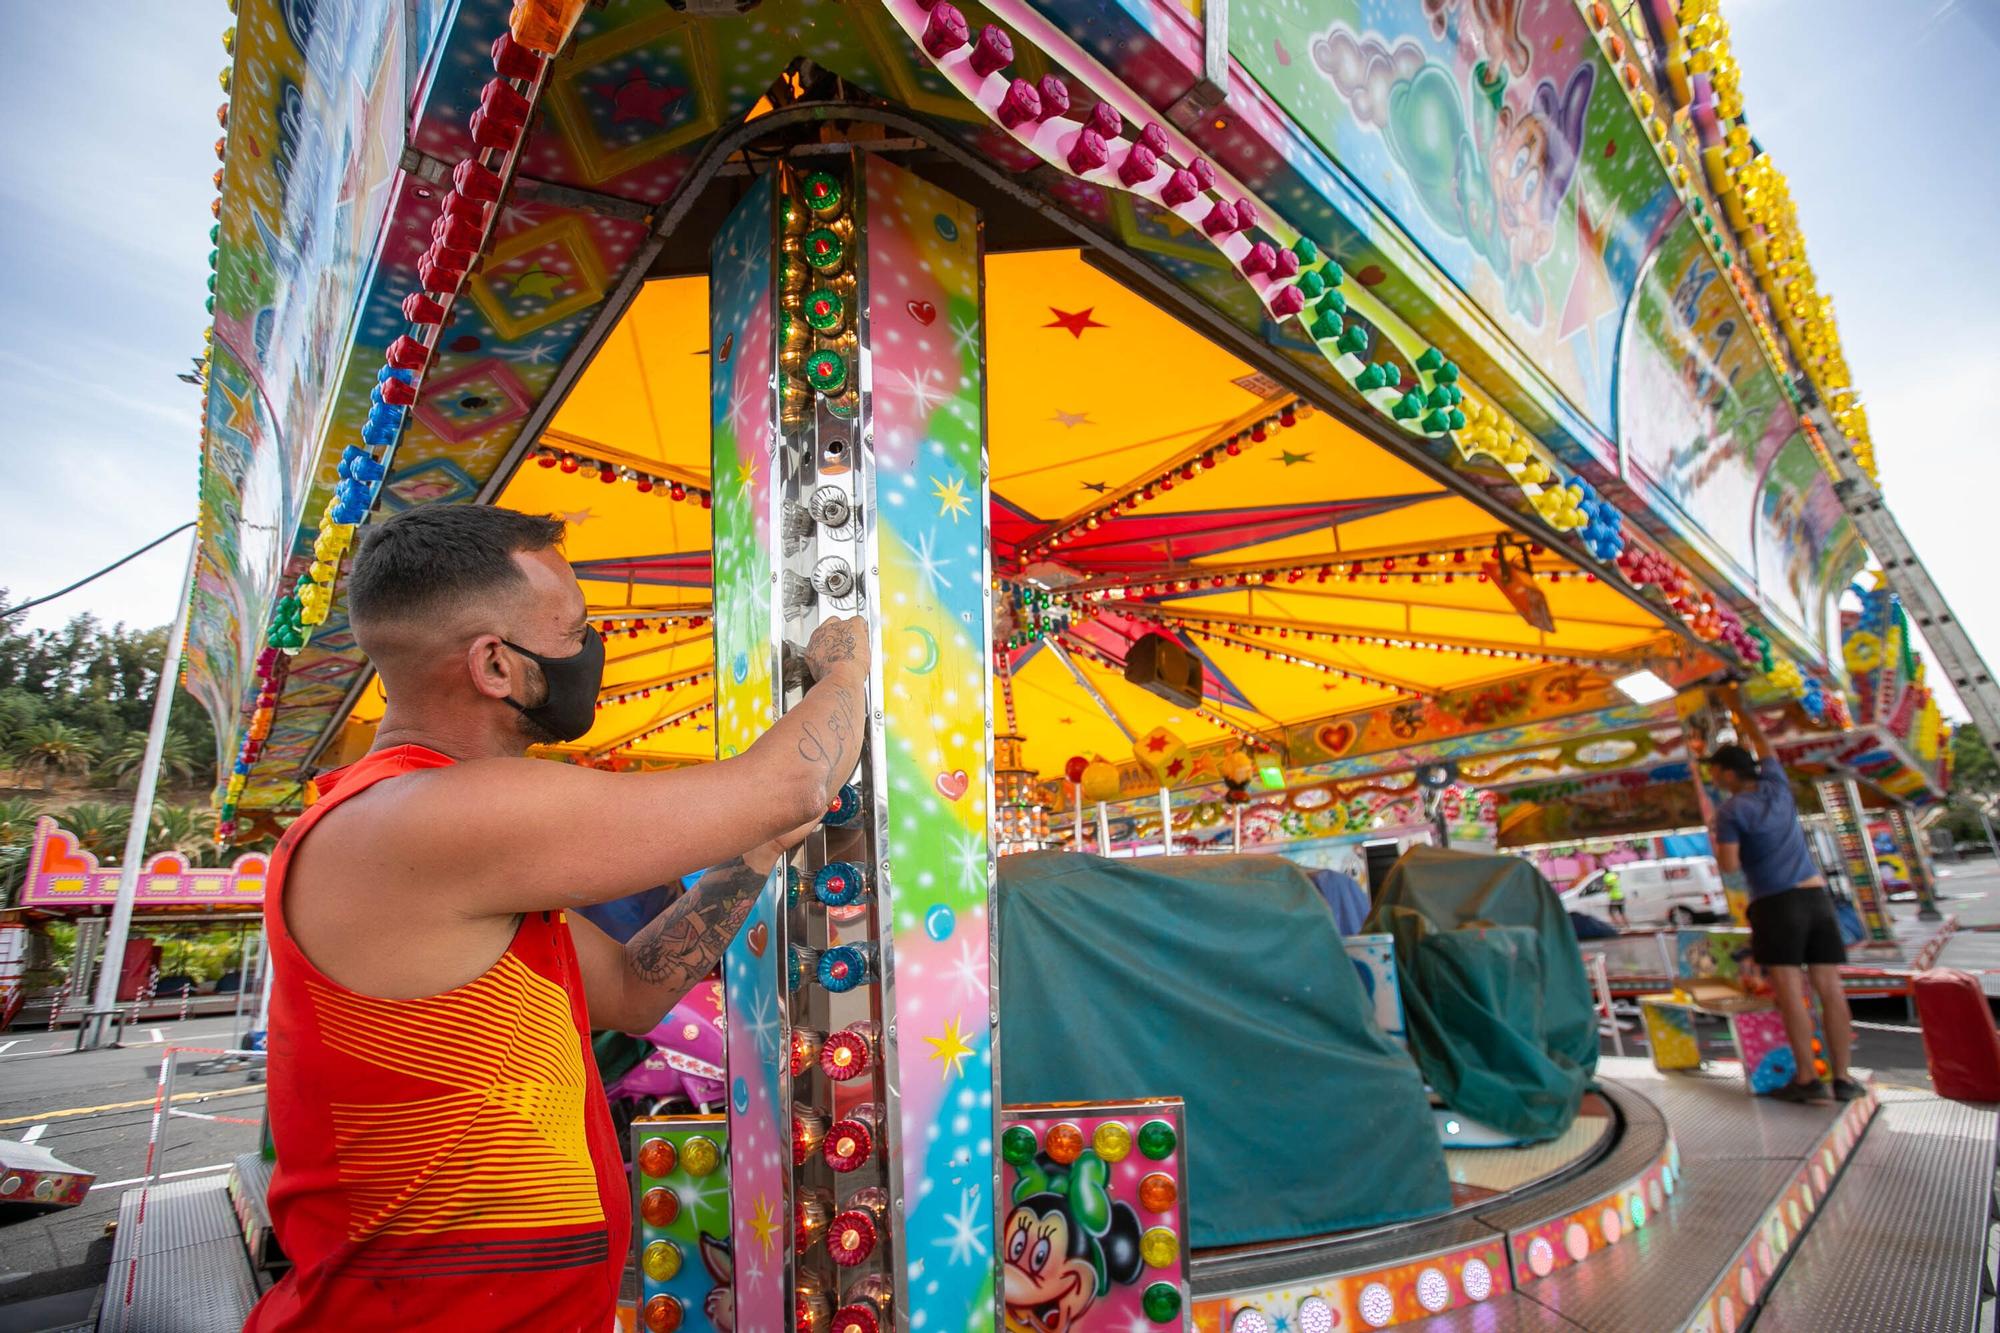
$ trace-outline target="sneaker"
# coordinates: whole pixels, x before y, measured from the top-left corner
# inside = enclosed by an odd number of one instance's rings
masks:
[[[1828,1095],[1824,1085],[1816,1081],[1804,1083],[1794,1081],[1768,1094],[1771,1099],[1800,1104],[1812,1104],[1821,1103],[1827,1100]]]
[[[1866,1096],[1868,1090],[1864,1084],[1849,1078],[1835,1078],[1831,1085],[1832,1097],[1841,1102],[1850,1102]]]

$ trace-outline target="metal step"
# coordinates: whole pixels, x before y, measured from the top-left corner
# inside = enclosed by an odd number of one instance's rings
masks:
[[[239,1333],[258,1294],[224,1178],[169,1182],[124,1192],[98,1327],[99,1333]]]
[[[2000,1119],[1995,1109],[1927,1098],[1919,1100],[1888,1100],[1767,1299],[1754,1327],[1758,1333],[1803,1333],[1807,1330],[1908,1330],[1912,1333],[1971,1333],[1979,1323],[1993,1201],[1993,1184]]]
[[[268,1208],[271,1165],[257,1152],[239,1155],[228,1178],[228,1190],[244,1243],[254,1270],[276,1274],[291,1266],[277,1243]]]

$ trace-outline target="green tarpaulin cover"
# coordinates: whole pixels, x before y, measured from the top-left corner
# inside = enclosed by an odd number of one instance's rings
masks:
[[[1417,845],[1396,862],[1377,895],[1368,929],[1393,934],[1409,1047],[1430,1086],[1457,1112],[1531,1142],[1553,1138],[1570,1127],[1595,1068],[1598,1050],[1596,1011],[1580,952],[1558,897],[1531,863],[1512,856],[1486,856]]]
[[[1186,1102],[1191,1241],[1196,1247],[1237,1244],[1320,1234],[1438,1213],[1451,1205],[1451,1194],[1438,1136],[1418,1074],[1407,1054],[1373,1025],[1370,1001],[1340,942],[1328,907],[1301,869],[1272,856],[1114,860],[1048,851],[1009,857],[999,861],[1001,1080],[1006,1103],[1180,1096]]]

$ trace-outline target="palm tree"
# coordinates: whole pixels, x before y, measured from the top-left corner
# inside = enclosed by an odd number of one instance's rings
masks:
[[[36,820],[36,808],[23,798],[0,798],[0,907],[8,904],[24,873]]]
[[[100,770],[106,775],[119,780],[134,780],[142,765],[147,746],[147,734],[132,731],[123,737],[117,749],[104,760]],[[169,730],[166,735],[161,752],[160,768],[163,775],[185,779],[193,778],[197,767],[192,744],[184,734]]]
[[[24,770],[40,771],[44,792],[52,789],[56,774],[86,772],[94,759],[95,747],[91,738],[81,730],[60,722],[49,721],[34,724],[16,738],[13,748],[14,756]]]
[[[101,802],[87,801],[73,804],[56,815],[59,825],[74,835],[80,848],[98,857],[101,862],[115,862],[121,854],[130,825],[130,807]]]
[[[216,851],[215,838],[216,815],[206,807],[159,804],[154,808],[147,850],[148,854],[171,850],[183,857],[187,864],[196,866],[213,864]]]

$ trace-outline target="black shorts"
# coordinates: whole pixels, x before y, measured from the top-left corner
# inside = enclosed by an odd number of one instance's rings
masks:
[[[1840,965],[1847,961],[1845,946],[1830,892],[1822,887],[1795,888],[1750,901],[1747,912],[1752,935],[1752,956],[1760,966]]]

